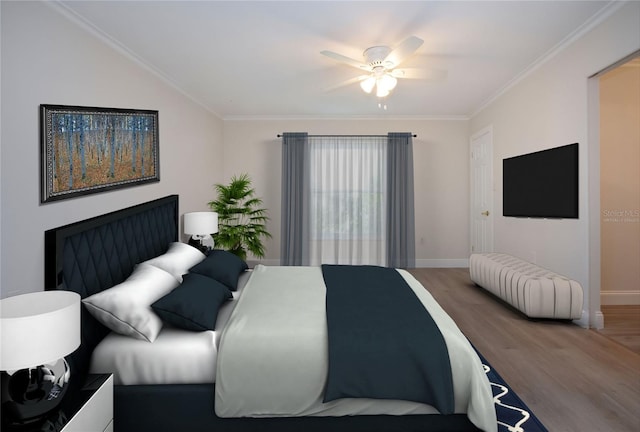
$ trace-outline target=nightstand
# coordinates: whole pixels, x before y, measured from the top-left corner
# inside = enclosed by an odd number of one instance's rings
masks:
[[[46,418],[28,425],[19,426],[11,425],[3,425],[1,432],[113,432],[113,378],[111,374],[89,374],[80,390],[67,392],[58,409],[49,414]]]
[[[113,432],[113,376],[110,374],[89,374],[84,385],[75,400],[71,400],[69,404],[65,404],[66,400],[64,400],[62,409],[69,420],[60,432]]]

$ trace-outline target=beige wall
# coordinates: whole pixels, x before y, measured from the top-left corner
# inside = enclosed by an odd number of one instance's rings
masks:
[[[323,119],[309,120],[293,119],[288,120],[226,120],[224,127],[224,178],[229,179],[232,175],[247,172],[252,178],[258,194],[262,197],[271,217],[268,227],[273,237],[267,244],[266,264],[278,264],[280,255],[281,171],[281,139],[276,137],[279,133],[304,131],[312,134],[385,134],[389,132],[411,132],[418,135],[414,142],[415,212],[416,228],[416,257],[418,266],[468,266],[469,244],[469,191],[468,120],[327,120]]]
[[[161,80],[63,16],[54,7],[38,2],[1,2],[1,110],[0,185],[1,190],[0,297],[43,290],[44,246],[44,230],[171,194],[180,194],[180,211],[205,210],[212,184],[222,180],[222,121],[190,100]],[[159,110],[160,182],[40,205],[39,122],[39,104],[55,104]]]
[[[493,159],[495,192],[494,197],[494,248],[496,252],[509,253],[537,263],[580,282],[584,290],[584,315],[579,324],[598,326],[600,299],[599,277],[592,293],[590,277],[590,219],[589,160],[591,149],[589,138],[588,106],[589,92],[588,78],[640,48],[640,2],[624,3],[606,19],[572,42],[548,61],[538,67],[471,118],[470,132],[474,133],[489,125],[493,126]],[[579,142],[579,219],[553,220],[502,217],[502,158],[572,143]]]
[[[600,77],[600,160],[601,172],[601,298],[602,304],[640,304],[640,94],[640,57],[611,71]]]
[[[469,252],[469,179],[468,136],[493,124],[494,144],[495,215],[501,214],[501,158],[573,142],[580,141],[580,220],[563,221],[495,219],[495,249],[530,258],[535,251],[539,263],[581,281],[586,290],[585,303],[589,303],[588,212],[587,77],[640,48],[640,2],[629,2],[553,58],[479,112],[470,120],[332,120],[328,119],[230,120],[222,121],[137,64],[57,12],[55,8],[39,2],[1,2],[1,63],[0,220],[0,296],[42,290],[43,230],[172,193],[181,195],[181,212],[206,209],[206,204],[214,195],[213,184],[226,181],[234,174],[248,171],[271,213],[270,229],[275,238],[267,244],[267,261],[279,262],[280,208],[280,141],[275,135],[284,131],[307,131],[313,134],[348,134],[410,131],[419,135],[414,142],[416,201],[416,240],[418,265],[465,265]],[[150,109],[160,110],[161,182],[43,205],[39,205],[39,157],[38,106],[42,103]]]

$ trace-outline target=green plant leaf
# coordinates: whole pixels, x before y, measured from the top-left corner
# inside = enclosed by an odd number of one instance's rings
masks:
[[[266,224],[269,220],[266,209],[262,208],[263,200],[255,195],[255,191],[251,186],[251,180],[247,173],[232,177],[229,185],[217,184],[214,187],[218,197],[208,203],[209,207],[218,214],[219,232],[214,235],[215,242],[218,247],[222,247],[245,260],[248,252],[259,258],[263,258],[265,254],[265,248],[262,242],[263,238],[272,238],[271,234],[266,230]]]

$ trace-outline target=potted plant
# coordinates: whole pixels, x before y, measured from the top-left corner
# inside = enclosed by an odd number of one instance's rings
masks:
[[[255,196],[255,192],[251,185],[251,180],[247,174],[243,174],[237,177],[233,176],[229,185],[216,184],[215,188],[218,195],[217,199],[208,203],[209,207],[218,214],[218,233],[214,235],[216,245],[225,249],[246,260],[247,252],[251,252],[255,257],[262,258],[265,254],[265,249],[262,242],[263,238],[270,238],[271,234],[266,229],[266,222],[270,219],[266,216],[267,210],[261,207],[263,203],[261,198]]]

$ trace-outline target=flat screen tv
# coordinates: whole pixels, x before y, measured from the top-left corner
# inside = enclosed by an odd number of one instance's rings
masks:
[[[567,145],[536,152],[503,159],[503,216],[542,218],[578,218],[578,143]]]

